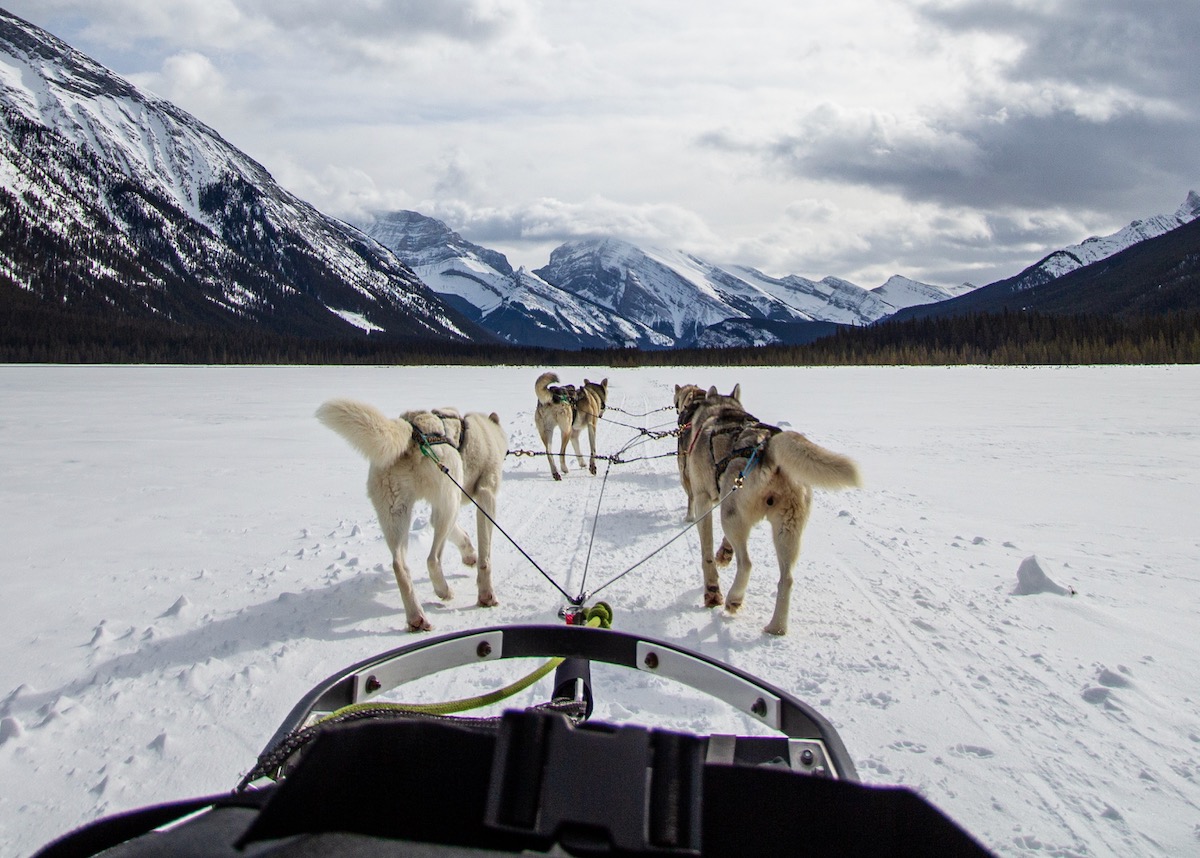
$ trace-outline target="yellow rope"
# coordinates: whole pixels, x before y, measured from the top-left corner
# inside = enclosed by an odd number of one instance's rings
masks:
[[[557,657],[551,659],[528,675],[502,688],[473,697],[437,703],[404,703],[370,702],[351,704],[335,711],[315,722],[319,724],[337,717],[362,711],[383,709],[400,712],[409,712],[417,714],[446,715],[483,707],[507,698],[527,688],[554,670],[563,662],[565,658]],[[606,602],[600,602],[586,611],[587,627],[611,628],[612,609]]]

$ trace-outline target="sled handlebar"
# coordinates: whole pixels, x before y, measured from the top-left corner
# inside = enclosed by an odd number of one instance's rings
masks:
[[[752,675],[717,660],[672,643],[609,629],[556,625],[522,625],[469,630],[421,640],[371,657],[338,672],[312,688],[294,707],[266,746],[268,750],[297,730],[343,707],[367,702],[403,684],[434,673],[491,660],[528,657],[576,659],[619,666],[651,673],[678,682],[722,701],[789,739],[787,755],[793,768],[807,769],[827,777],[858,780],[851,758],[836,730],[822,715],[801,700]]]

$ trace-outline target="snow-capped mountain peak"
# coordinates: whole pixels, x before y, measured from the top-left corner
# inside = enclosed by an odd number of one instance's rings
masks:
[[[326,216],[277,185],[263,167],[186,112],[144,92],[43,30],[0,9],[0,204],[22,222],[22,241],[0,245],[0,264],[8,285],[82,311],[110,310],[177,323],[224,327],[255,326],[295,335],[466,338],[487,336],[447,306],[389,252],[350,226]]]
[[[898,275],[893,275],[885,283],[870,291],[897,310],[909,307],[938,302],[968,291],[972,288],[969,284],[953,289],[923,283]]]
[[[471,243],[439,220],[414,212],[392,212],[379,215],[362,225],[366,233],[390,249],[444,299],[505,341],[535,346],[574,349],[615,347],[669,348],[673,340],[644,325],[611,312],[596,303],[553,286],[523,268],[514,271],[504,255]]]
[[[1015,288],[1027,288],[1058,277],[1082,267],[1120,252],[1138,243],[1164,234],[1196,219],[1200,214],[1200,194],[1190,190],[1184,202],[1173,214],[1152,216],[1148,218],[1135,220],[1111,235],[1090,237],[1078,244],[1068,246],[1050,254],[1020,276],[1021,284]]]

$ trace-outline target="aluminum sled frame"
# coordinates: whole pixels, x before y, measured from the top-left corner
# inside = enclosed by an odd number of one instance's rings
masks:
[[[798,772],[837,779],[858,780],[856,769],[839,735],[829,722],[805,702],[743,671],[685,648],[659,640],[617,631],[565,625],[495,627],[462,632],[402,646],[350,666],[317,685],[297,703],[264,749],[264,753],[296,731],[345,706],[369,702],[410,681],[442,671],[493,660],[513,658],[567,658],[556,677],[554,696],[584,694],[591,712],[590,674],[573,676],[589,663],[602,663],[634,669],[672,680],[717,698],[781,734],[787,742],[769,737],[714,736],[710,742],[709,759],[748,760],[781,759]],[[582,684],[581,693],[567,686],[567,677]]]
[[[942,813],[909,789],[862,785],[836,729],[806,703],[750,674],[677,645],[612,630],[557,625],[498,627],[422,639],[358,663],[322,681],[298,702],[272,737],[251,776],[265,775],[229,793],[152,806],[96,821],[47,845],[35,858],[214,856],[218,858],[295,858],[330,855],[378,858],[503,858],[514,855],[625,856],[629,858],[729,858],[745,856],[985,856],[990,854]],[[431,716],[370,705],[396,686],[441,671],[497,659],[561,657],[550,705],[570,704],[572,716],[540,707],[507,710],[496,720]],[[592,662],[652,673],[699,690],[734,707],[776,732],[775,736],[698,735],[636,725],[589,722]],[[321,723],[324,717],[354,704],[366,704]]]

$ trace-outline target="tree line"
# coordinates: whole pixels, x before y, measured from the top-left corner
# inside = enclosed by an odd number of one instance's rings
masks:
[[[482,365],[494,364],[634,367],[680,365],[712,366],[763,365],[942,365],[975,364],[1018,365],[1200,363],[1200,312],[1178,312],[1152,316],[1062,315],[1010,311],[881,323],[866,327],[847,327],[813,343],[742,348],[653,350],[621,349],[560,350],[493,344],[465,344],[426,339],[314,338],[276,334],[249,326],[233,329],[199,326],[179,326],[157,320],[75,312],[16,289],[0,288],[0,363],[94,363],[408,365],[447,364]]]

